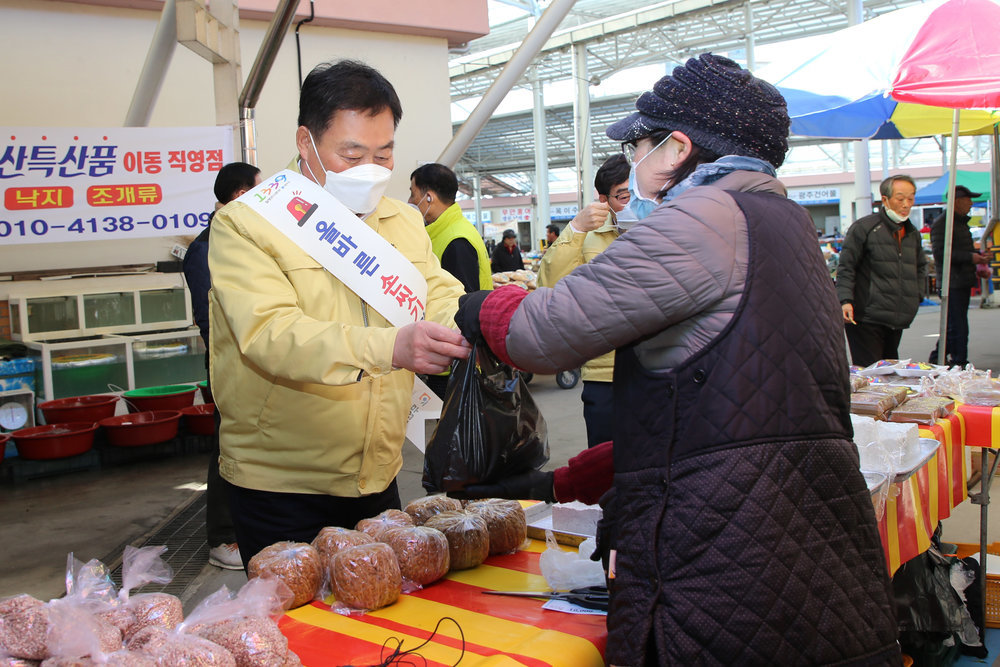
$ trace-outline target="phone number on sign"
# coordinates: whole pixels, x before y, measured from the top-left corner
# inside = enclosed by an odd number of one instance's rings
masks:
[[[131,216],[78,218],[69,224],[51,224],[42,219],[9,221],[0,219],[0,238],[33,236],[44,237],[51,231],[60,230],[82,234],[95,234],[99,232],[111,233],[116,232],[130,232],[144,226],[149,226],[156,230],[174,229],[179,230],[206,227],[212,216],[209,212],[164,215],[162,214],[153,215],[150,219],[138,220]]]

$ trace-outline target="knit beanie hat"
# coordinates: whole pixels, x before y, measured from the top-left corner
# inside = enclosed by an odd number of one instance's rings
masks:
[[[638,111],[608,127],[606,135],[616,141],[631,142],[649,135],[655,130],[678,131],[685,133],[695,144],[721,155],[745,155],[766,160],[777,168],[782,164],[788,149],[789,118],[785,99],[774,86],[756,77],[728,58],[707,53],[691,59],[655,84],[652,91],[644,92],[634,104]]]

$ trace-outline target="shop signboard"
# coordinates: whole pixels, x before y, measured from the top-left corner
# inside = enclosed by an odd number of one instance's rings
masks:
[[[577,204],[572,205],[554,206],[550,206],[550,218],[554,221],[565,221],[573,219],[577,214],[579,210]]]
[[[480,219],[480,223],[484,224],[492,222],[492,210],[481,210]],[[474,210],[463,210],[464,217],[472,224],[476,224],[476,216]]]
[[[530,222],[533,210],[529,205],[525,207],[518,207],[504,208],[500,209],[500,222],[504,223],[517,222]]]
[[[840,200],[840,187],[828,187],[824,188],[817,188],[788,191],[788,198],[798,203],[803,206],[828,205],[838,204]]]
[[[198,234],[208,224],[214,205],[213,185],[219,168],[233,160],[232,127],[125,128],[46,128],[0,127],[0,192],[3,198],[0,213],[0,246],[43,243],[120,239]]]

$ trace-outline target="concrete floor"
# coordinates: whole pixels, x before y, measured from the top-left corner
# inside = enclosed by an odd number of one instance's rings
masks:
[[[26,592],[45,600],[62,594],[67,551],[84,561],[120,553],[126,543],[140,543],[179,508],[203,491],[207,455],[191,455],[122,466],[89,473],[77,473],[13,484],[0,485],[0,597]],[[551,455],[549,469],[563,465],[586,444],[579,396],[582,384],[571,390],[558,389],[552,376],[536,376],[530,387],[549,424]],[[970,310],[971,329],[970,358],[977,367],[1000,370],[1000,309],[984,310]],[[903,336],[900,355],[923,361],[933,346],[937,329],[938,307],[924,307],[911,328]],[[241,572],[227,572],[207,565],[182,595],[186,609],[224,583],[235,589],[246,580]],[[966,501],[944,524],[944,536],[949,541],[978,542],[979,508]],[[404,447],[404,466],[398,480],[403,503],[425,494],[420,484],[422,469],[421,454],[409,444]],[[989,533],[993,541],[1000,533],[1000,509],[991,512]]]

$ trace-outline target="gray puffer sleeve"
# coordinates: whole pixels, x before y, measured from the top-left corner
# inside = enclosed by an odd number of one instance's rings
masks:
[[[708,313],[731,292],[735,281],[743,282],[744,277],[737,266],[737,248],[742,244],[740,255],[746,257],[746,220],[732,197],[718,187],[696,187],[664,205],[613,243],[590,263],[580,267],[551,289],[540,288],[525,298],[511,320],[506,342],[507,352],[518,367],[534,372],[547,373],[579,367],[582,363],[617,348]]]

